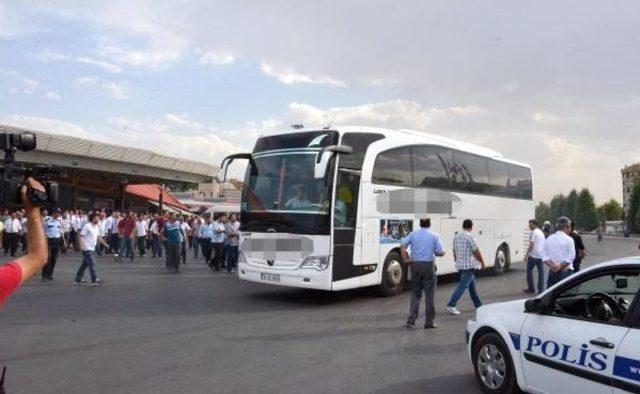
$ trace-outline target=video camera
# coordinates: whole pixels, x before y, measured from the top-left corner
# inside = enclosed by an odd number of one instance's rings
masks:
[[[50,167],[46,165],[37,165],[31,169],[27,169],[15,163],[15,153],[17,150],[24,151],[29,151],[35,149],[37,144],[36,139],[36,135],[32,133],[0,133],[0,150],[4,151],[4,157],[3,166],[0,170],[0,205],[22,205],[20,193],[22,186],[26,185],[27,178],[32,177],[42,184],[45,188],[45,192],[40,191],[29,187],[27,189],[27,197],[33,205],[50,208],[57,204],[58,200],[58,185],[50,176]]]

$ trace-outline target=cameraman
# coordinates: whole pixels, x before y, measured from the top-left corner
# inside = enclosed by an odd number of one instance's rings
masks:
[[[30,223],[28,235],[28,254],[0,267],[0,304],[18,288],[22,284],[39,271],[46,264],[48,255],[47,246],[40,209],[40,207],[33,205],[27,197],[27,187],[23,186],[21,190],[21,198],[26,211],[27,216]],[[44,192],[45,188],[31,177],[27,181],[28,186],[36,190]]]

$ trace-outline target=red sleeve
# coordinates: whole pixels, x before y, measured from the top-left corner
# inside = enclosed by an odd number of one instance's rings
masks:
[[[0,304],[2,304],[19,286],[22,280],[22,273],[21,269],[18,264],[11,262],[0,267]]]

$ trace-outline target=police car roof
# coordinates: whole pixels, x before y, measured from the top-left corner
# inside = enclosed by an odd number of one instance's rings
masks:
[[[589,267],[579,271],[584,272],[596,269],[607,267],[621,267],[640,266],[640,256],[631,256],[629,257],[621,258],[613,260],[602,262]]]
[[[332,131],[336,131],[340,133],[378,133],[384,135],[386,139],[392,139],[400,144],[404,143],[411,145],[418,143],[438,145],[479,155],[499,159],[506,162],[526,167],[530,167],[528,164],[506,158],[500,153],[492,149],[469,143],[437,135],[426,132],[406,129],[392,129],[355,125],[353,126],[336,126],[313,128],[307,128],[283,130],[265,133],[260,135],[260,137],[267,136],[288,134],[305,132]]]

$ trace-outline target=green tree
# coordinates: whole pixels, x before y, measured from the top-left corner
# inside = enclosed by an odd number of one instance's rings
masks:
[[[566,199],[565,207],[564,211],[561,216],[567,216],[572,220],[576,220],[578,204],[578,192],[573,188]]]
[[[624,210],[619,202],[612,198],[608,201],[597,207],[598,215],[598,219],[601,221],[613,221],[622,220],[624,214]]]
[[[551,221],[551,214],[549,205],[543,202],[539,202],[541,203],[538,203],[535,209],[535,218],[537,222],[541,225],[547,220]]]
[[[550,209],[550,220],[553,224],[557,218],[565,215],[567,198],[563,194],[558,194],[552,198],[549,205]]]
[[[638,232],[640,229],[640,224],[638,218],[640,211],[640,183],[637,183],[634,187],[630,196],[629,205],[629,210],[627,218],[627,224],[629,229],[633,232]]]
[[[594,198],[590,191],[584,187],[578,195],[576,210],[576,216],[573,220],[586,231],[593,231],[597,227],[598,223],[596,208]]]

